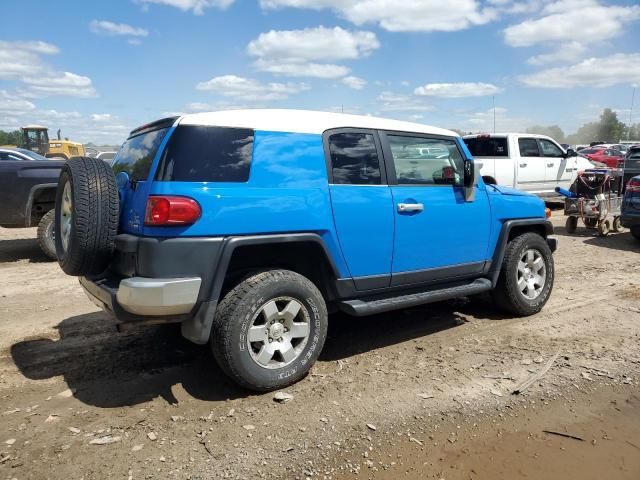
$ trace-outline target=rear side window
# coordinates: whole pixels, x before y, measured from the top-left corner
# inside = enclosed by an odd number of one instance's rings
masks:
[[[380,162],[377,151],[374,137],[371,133],[346,132],[331,135],[328,140],[332,168],[333,184],[378,185],[381,184]]]
[[[521,138],[518,140],[520,155],[522,157],[539,157],[540,155],[537,139],[533,138]]]
[[[158,149],[169,128],[165,128],[145,133],[128,139],[123,145],[115,157],[112,166],[114,173],[127,172],[132,180],[146,180],[149,174],[150,168]]]
[[[184,125],[176,128],[167,145],[156,174],[156,180],[162,181],[209,182],[248,182],[253,152],[254,131],[249,129]]]
[[[509,153],[507,143],[507,138],[478,137],[476,138],[466,138],[464,140],[473,157],[508,157]]]

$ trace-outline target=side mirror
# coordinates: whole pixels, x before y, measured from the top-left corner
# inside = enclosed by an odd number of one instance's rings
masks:
[[[475,164],[473,160],[466,159],[464,163],[464,179],[463,183],[464,187],[465,201],[470,202],[475,201],[475,187],[476,179]]]
[[[567,149],[565,157],[568,158],[572,157],[576,157],[578,155],[576,151],[570,148],[568,149]]]

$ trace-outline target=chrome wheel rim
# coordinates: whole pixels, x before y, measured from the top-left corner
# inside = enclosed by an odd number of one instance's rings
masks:
[[[61,241],[62,241],[63,250],[66,251],[68,246],[71,233],[72,209],[73,206],[70,182],[67,182],[64,187],[62,196],[60,222]]]
[[[310,334],[310,315],[302,303],[292,297],[279,297],[267,301],[257,312],[252,319],[247,334],[247,341],[248,349],[254,362],[262,368],[273,369],[285,367],[293,362],[300,356],[306,345]]]
[[[546,264],[543,256],[537,249],[528,249],[523,254],[518,262],[517,281],[518,289],[523,296],[529,300],[534,300],[540,296],[546,283]]]

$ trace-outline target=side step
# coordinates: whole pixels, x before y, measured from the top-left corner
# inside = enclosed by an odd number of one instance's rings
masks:
[[[480,278],[469,284],[465,285],[430,291],[406,295],[374,299],[376,300],[356,299],[343,301],[338,304],[339,309],[348,314],[355,316],[365,316],[397,310],[449,299],[477,294],[491,290],[492,286],[490,279]]]

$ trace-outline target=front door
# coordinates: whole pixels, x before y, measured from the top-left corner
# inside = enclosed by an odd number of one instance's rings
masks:
[[[487,257],[490,229],[490,208],[484,185],[479,190],[474,201],[465,201],[463,182],[464,160],[463,151],[456,138],[416,134],[387,132],[380,135],[389,176],[395,220],[395,233],[392,272],[392,286],[459,278],[480,273],[484,268]]]
[[[546,189],[546,159],[541,156],[538,143],[536,138],[518,138],[518,146],[520,157],[517,161],[517,187],[526,191],[542,191]]]
[[[575,157],[566,157],[561,148],[553,142],[547,139],[538,139],[540,153],[544,158],[546,162],[546,167],[545,180],[547,184],[547,188],[554,188],[557,186],[564,188],[569,188],[572,180],[574,169],[576,168],[577,160]]]
[[[329,187],[335,225],[340,246],[351,275],[358,290],[365,290],[388,287],[390,283],[394,225],[393,207],[390,189],[387,184],[378,135],[374,130],[349,129],[336,129],[324,133],[325,150],[328,156]]]

